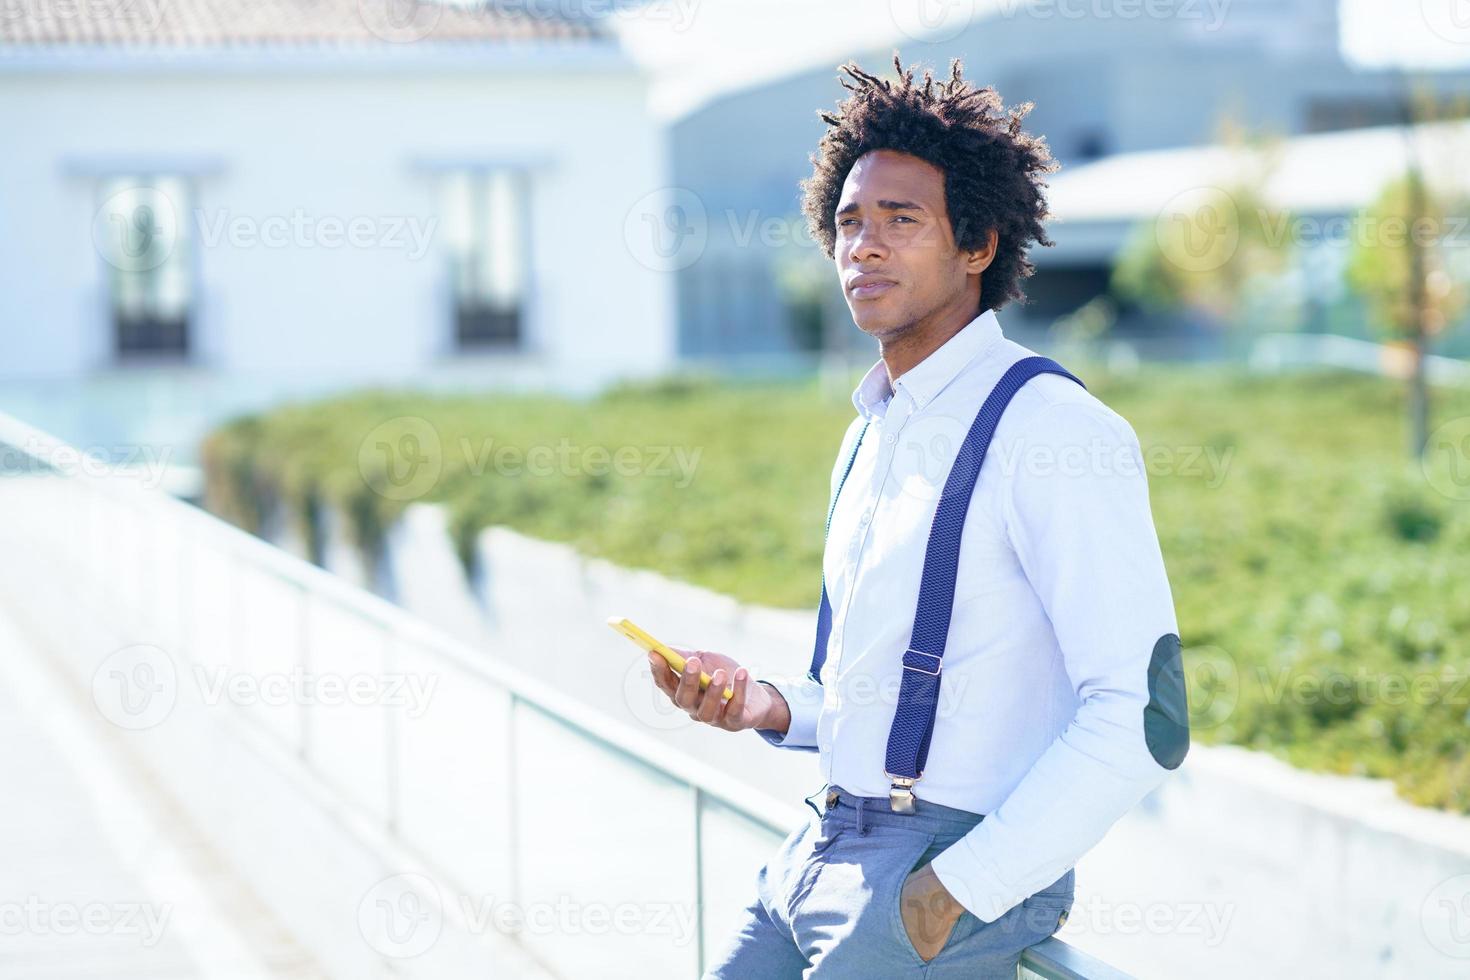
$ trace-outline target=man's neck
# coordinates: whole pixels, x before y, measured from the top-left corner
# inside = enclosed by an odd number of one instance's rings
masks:
[[[916,366],[950,340],[976,317],[975,313],[961,310],[940,314],[926,323],[918,324],[894,338],[880,341],[880,354],[885,364],[890,385],[897,381],[901,375]]]

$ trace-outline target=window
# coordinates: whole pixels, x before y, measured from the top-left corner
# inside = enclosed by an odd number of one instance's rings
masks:
[[[1404,120],[1405,108],[1402,101],[1389,97],[1333,97],[1308,99],[1306,106],[1303,127],[1307,133],[1327,132],[1367,127],[1401,124]]]
[[[190,208],[188,181],[177,177],[138,177],[107,178],[99,186],[100,203],[94,219],[94,241],[105,262],[109,316],[115,357],[122,360],[138,357],[183,357],[188,355],[191,313],[190,238],[187,225]]]
[[[526,180],[523,173],[508,168],[452,172],[443,177],[443,204],[441,214],[449,256],[455,342],[461,348],[492,346],[518,346],[522,340],[526,286]]]
[[[1075,136],[1074,154],[1078,162],[1088,161],[1101,158],[1107,154],[1108,140],[1106,134],[1098,130],[1086,130]]]

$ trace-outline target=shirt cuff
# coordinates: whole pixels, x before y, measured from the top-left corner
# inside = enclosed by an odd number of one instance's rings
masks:
[[[778,747],[817,751],[817,724],[823,697],[823,687],[809,678],[766,677],[757,679],[757,683],[764,683],[776,689],[785,700],[790,714],[790,725],[784,734],[772,729],[756,729],[757,733],[770,744]]]
[[[931,869],[954,899],[983,922],[993,922],[1027,897],[1008,886],[989,868],[982,863],[968,843],[968,838],[963,837],[931,860]]]

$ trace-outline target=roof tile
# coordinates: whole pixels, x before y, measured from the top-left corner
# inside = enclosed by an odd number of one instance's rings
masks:
[[[543,13],[535,5],[487,3],[473,7],[431,0],[9,0],[0,4],[0,46],[73,44],[135,46],[368,45],[411,41],[497,42],[606,39],[608,34],[590,21]]]

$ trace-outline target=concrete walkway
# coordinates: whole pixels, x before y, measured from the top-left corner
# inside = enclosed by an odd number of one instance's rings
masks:
[[[135,761],[115,739],[86,696],[61,677],[0,604],[0,778],[9,805],[0,809],[0,843],[6,855],[0,875],[0,976],[44,980],[105,977],[155,980],[277,978],[309,980],[323,975]]]

